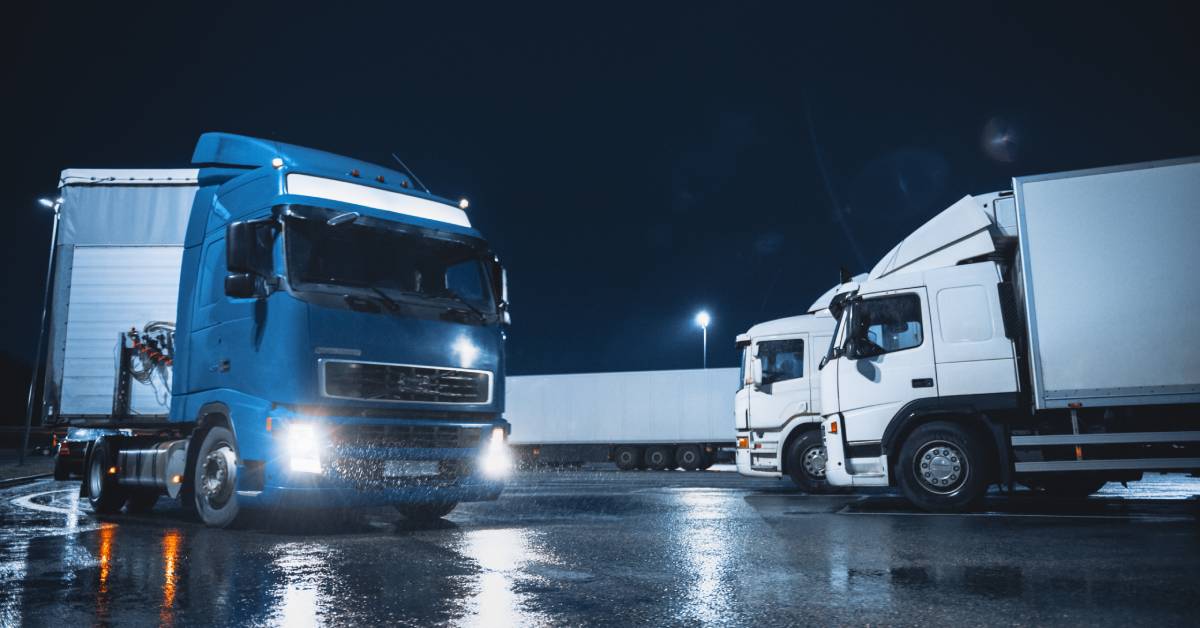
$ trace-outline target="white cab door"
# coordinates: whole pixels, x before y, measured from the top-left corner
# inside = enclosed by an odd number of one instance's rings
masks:
[[[808,354],[809,335],[805,333],[783,337],[769,337],[755,340],[752,350],[762,374],[762,385],[749,387],[749,427],[756,430],[778,429],[791,417],[812,412],[811,375],[815,368],[806,358]]]
[[[933,341],[929,332],[929,310],[925,297],[925,290],[921,288],[868,297],[854,303],[847,329],[846,349],[856,341],[875,354],[860,357],[850,354],[837,360],[838,376],[838,392],[846,438],[850,442],[874,442],[880,440],[887,425],[902,406],[916,398],[937,396]]]

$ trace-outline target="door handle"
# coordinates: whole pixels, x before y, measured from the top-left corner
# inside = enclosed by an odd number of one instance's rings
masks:
[[[919,378],[917,379],[912,379],[911,384],[913,388],[932,388],[934,385],[934,378]]]

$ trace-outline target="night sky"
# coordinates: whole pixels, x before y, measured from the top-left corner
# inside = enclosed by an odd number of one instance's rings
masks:
[[[471,216],[509,266],[514,323],[509,332],[510,374],[700,367],[701,337],[691,318],[701,307],[711,311],[710,366],[734,366],[733,337],[756,322],[799,313],[837,280],[839,266],[864,271],[908,232],[965,194],[1007,189],[1013,176],[1200,154],[1200,43],[1195,12],[1182,3],[1066,4],[770,3],[359,4],[342,2],[322,12],[285,4],[245,3],[227,10],[173,3],[69,9],[53,3],[34,15],[7,14],[2,39],[6,119],[3,251],[6,257],[2,351],[18,361],[33,362],[50,217],[34,201],[53,194],[63,167],[185,167],[199,133],[216,130],[261,136],[388,164],[395,150],[438,195],[471,198]]]

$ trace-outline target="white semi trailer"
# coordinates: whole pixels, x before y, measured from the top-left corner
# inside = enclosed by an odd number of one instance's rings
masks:
[[[738,368],[707,369],[520,376],[507,377],[506,414],[513,428],[509,442],[518,456],[527,461],[566,462],[613,460],[622,471],[640,468],[693,470],[711,467],[721,452],[734,447],[734,433],[728,421],[738,380]]]
[[[828,452],[827,478],[832,485],[898,486],[914,504],[931,511],[968,509],[996,482],[1011,490],[1016,482],[1050,494],[1087,495],[1109,481],[1131,481],[1150,471],[1196,471],[1200,466],[1200,284],[1191,275],[1200,265],[1200,158],[1016,178],[1011,192],[964,198],[904,239],[873,268],[865,280],[845,287],[830,304],[838,325],[821,371],[823,433]]]

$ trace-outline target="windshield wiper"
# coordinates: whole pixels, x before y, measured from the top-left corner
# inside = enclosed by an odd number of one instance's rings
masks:
[[[466,307],[477,316],[481,322],[486,322],[487,318],[487,314],[450,289],[439,291],[434,297],[453,301]]]
[[[388,310],[393,313],[399,312],[402,308],[400,304],[389,296],[381,289],[374,285],[368,284],[364,287],[366,287],[378,295],[385,304]]]

